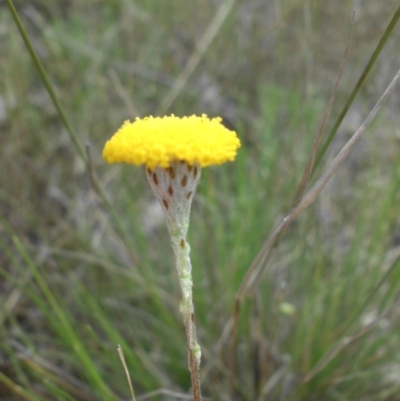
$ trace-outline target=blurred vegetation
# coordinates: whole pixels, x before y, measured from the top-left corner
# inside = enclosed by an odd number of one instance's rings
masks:
[[[14,3],[36,51],[83,146],[88,142],[91,156],[90,171],[86,168],[42,83],[6,5],[0,1],[0,321],[0,400],[102,400],[129,399],[129,388],[115,347],[121,343],[138,399],[182,399],[190,388],[184,333],[178,309],[180,295],[166,228],[160,211],[152,197],[140,169],[129,166],[106,166],[100,157],[103,144],[125,120],[158,113],[222,115],[226,125],[238,132],[243,144],[235,163],[205,170],[193,207],[190,236],[195,285],[194,290],[199,339],[203,349],[202,378],[204,396],[224,400],[399,400],[400,228],[399,91],[393,94],[382,113],[314,205],[294,222],[270,257],[268,269],[253,298],[244,301],[240,317],[239,337],[234,352],[238,362],[236,370],[231,363],[230,339],[225,336],[236,293],[247,270],[271,230],[288,213],[336,78],[350,28],[354,1],[321,2],[301,0],[269,1],[256,0],[218,1],[95,0],[19,1]],[[356,2],[356,16],[349,57],[328,128],[340,110],[398,6],[395,0],[380,2]],[[363,120],[399,67],[399,26],[394,31],[315,174],[314,180]],[[116,211],[128,240],[124,239],[93,186],[90,173],[95,173]]]

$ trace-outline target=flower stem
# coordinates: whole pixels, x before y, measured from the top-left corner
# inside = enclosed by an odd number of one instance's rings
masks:
[[[190,247],[182,233],[171,233],[172,243],[176,259],[176,265],[179,277],[179,281],[182,291],[182,299],[180,303],[180,307],[186,332],[188,352],[188,361],[191,378],[193,397],[194,401],[201,401],[200,371],[201,349],[197,341],[194,310],[192,291],[193,282],[192,281],[190,256],[189,258]]]
[[[192,389],[194,401],[201,401],[202,399],[201,395],[200,374],[200,359],[198,355],[201,352],[196,340],[195,324],[194,319],[194,313],[190,316],[184,316],[184,321],[186,332],[188,344],[188,354],[189,368],[191,376]],[[191,339],[194,340],[195,346],[190,344]]]
[[[171,238],[172,246],[175,255],[177,272],[182,293],[182,298],[180,302],[180,307],[186,332],[188,352],[188,360],[194,401],[201,401],[200,372],[201,348],[197,342],[192,291],[193,284],[192,275],[192,268],[190,258],[190,247],[186,239],[188,229],[191,204],[195,191],[201,175],[201,167],[197,165],[191,166],[184,162],[175,162],[168,169],[160,168],[145,168],[146,179],[163,209]]]

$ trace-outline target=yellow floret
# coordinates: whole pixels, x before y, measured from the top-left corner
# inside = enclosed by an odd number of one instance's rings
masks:
[[[103,152],[103,158],[109,163],[125,163],[139,165],[144,164],[151,169],[157,167],[168,168],[173,161],[186,161],[189,165],[197,164],[203,167],[215,164],[221,164],[225,162],[234,160],[237,150],[240,146],[240,142],[234,131],[230,131],[221,124],[221,118],[209,119],[206,115],[185,117],[181,118],[172,115],[160,118],[147,117],[142,119],[137,118],[133,123],[126,121],[113,137],[106,142]]]

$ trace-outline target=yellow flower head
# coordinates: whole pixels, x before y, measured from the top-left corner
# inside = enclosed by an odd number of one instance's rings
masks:
[[[127,120],[113,137],[106,143],[103,152],[103,157],[109,164],[118,162],[139,165],[145,164],[148,168],[152,169],[156,167],[167,168],[173,163],[179,161],[184,161],[191,165],[197,164],[202,167],[234,160],[237,150],[240,146],[240,142],[234,131],[230,131],[221,124],[221,118],[209,119],[206,115],[185,117],[181,118],[172,115],[159,118],[147,117],[142,119],[138,118],[132,123]]]

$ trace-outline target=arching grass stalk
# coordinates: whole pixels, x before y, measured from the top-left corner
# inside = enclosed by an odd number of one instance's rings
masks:
[[[180,307],[186,332],[189,368],[191,375],[193,397],[195,401],[201,401],[200,372],[201,349],[197,341],[192,290],[193,283],[191,274],[190,247],[186,238],[189,225],[190,208],[201,174],[202,167],[234,160],[240,143],[235,133],[225,128],[219,118],[209,119],[204,115],[179,118],[172,115],[168,117],[137,119],[132,123],[127,121],[113,137],[107,142],[103,151],[103,158],[110,163],[119,162],[138,165],[144,165],[146,178],[154,194],[162,206],[171,238],[182,295]]]
[[[48,76],[45,69],[34,48],[27,32],[13,4],[12,0],[6,0],[7,5],[30,55],[33,62],[59,116],[60,120],[66,129],[73,144],[76,151],[88,170],[91,181],[96,192],[99,196],[104,206],[107,211],[116,230],[121,239],[129,251],[132,260],[136,265],[136,257],[132,251],[125,232],[119,219],[114,209],[108,199],[99,181],[93,172],[90,158],[89,147],[86,147],[86,152],[79,139],[79,135],[75,130],[63,108],[54,86]]]
[[[375,49],[363,71],[356,84],[344,105],[341,111],[316,157],[311,174],[312,176],[325,154],[328,148],[336,134],[338,129],[351,106],[375,63],[388,40],[391,36],[394,29],[400,19],[400,5],[399,5],[377,45]]]

